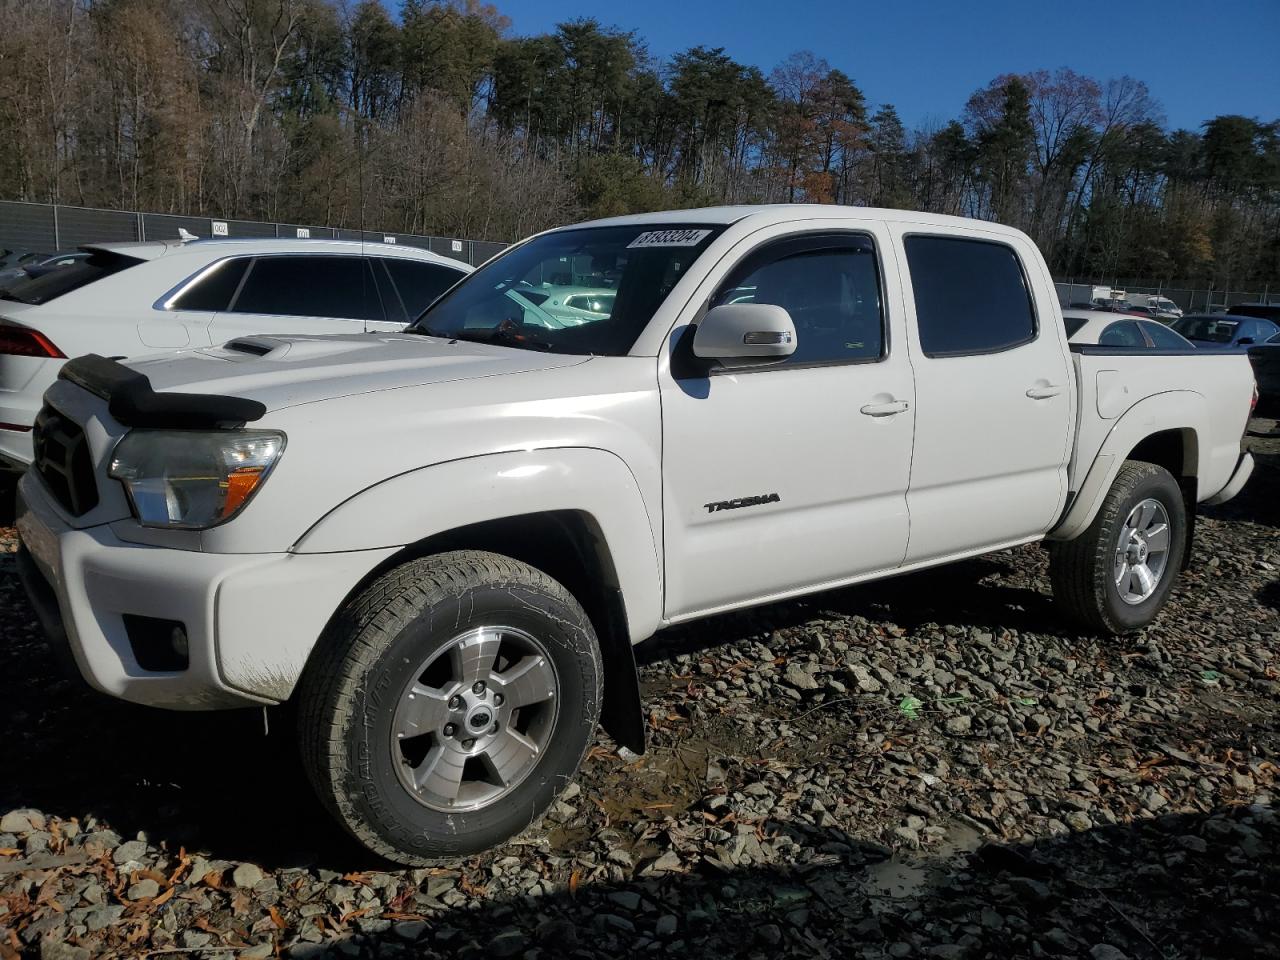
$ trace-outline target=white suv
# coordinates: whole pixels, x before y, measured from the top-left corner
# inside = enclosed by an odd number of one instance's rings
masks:
[[[228,239],[87,245],[88,259],[0,290],[0,465],[24,469],[32,459],[31,429],[44,395],[66,358],[92,353],[120,358],[218,344],[244,334],[265,333],[318,334],[400,330],[452,284],[472,270],[466,264],[411,247],[353,241]]]

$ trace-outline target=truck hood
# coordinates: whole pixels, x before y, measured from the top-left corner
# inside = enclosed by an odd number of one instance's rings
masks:
[[[272,410],[323,400],[406,387],[568,367],[590,360],[587,356],[545,353],[493,345],[397,333],[305,336],[255,336],[238,338],[220,346],[127,360],[129,366],[148,376],[153,389],[240,396],[256,400]]]

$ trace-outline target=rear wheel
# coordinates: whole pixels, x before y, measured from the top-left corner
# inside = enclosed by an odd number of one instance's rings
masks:
[[[326,633],[300,685],[300,732],[309,776],[325,804],[362,844],[388,858],[409,865],[478,852],[508,839],[537,819],[574,775],[594,733],[602,691],[601,659],[595,634],[581,606],[561,585],[534,568],[495,554],[466,551],[415,560],[384,574],[350,603]]]
[[[1186,512],[1181,490],[1173,476],[1159,465],[1130,460],[1123,465],[1092,524],[1076,540],[1050,543],[1050,571],[1055,601],[1077,622],[1099,632],[1117,634],[1136,632],[1151,623],[1166,601],[1182,563],[1185,546]]]

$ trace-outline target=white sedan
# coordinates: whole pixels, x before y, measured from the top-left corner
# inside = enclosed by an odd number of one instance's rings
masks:
[[[1195,350],[1195,345],[1162,323],[1141,316],[1121,314],[1109,311],[1074,309],[1065,309],[1063,315],[1069,342],[1076,344],[1092,344],[1141,350]]]
[[[90,256],[41,276],[18,281],[0,293],[0,467],[24,469],[32,458],[32,427],[44,393],[67,358],[91,353],[120,358],[219,344],[242,335],[262,333],[295,334],[401,330],[443,292],[472,270],[469,265],[410,246],[315,239],[205,239],[93,245],[82,248]]]

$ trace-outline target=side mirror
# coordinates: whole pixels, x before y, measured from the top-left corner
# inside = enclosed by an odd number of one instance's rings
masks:
[[[1252,345],[1256,342],[1254,337],[1242,337],[1237,340],[1237,344],[1243,346],[1248,345]]]
[[[703,359],[727,360],[738,359],[779,359],[792,355],[796,348],[797,337],[794,325],[787,311],[780,306],[768,304],[740,303],[720,305],[709,310],[698,324],[692,346],[694,355]]]

